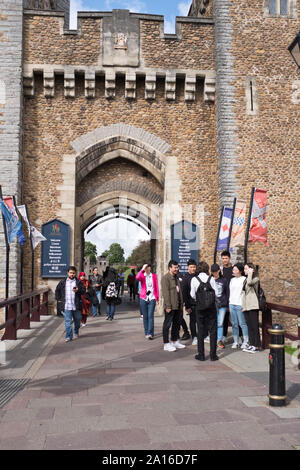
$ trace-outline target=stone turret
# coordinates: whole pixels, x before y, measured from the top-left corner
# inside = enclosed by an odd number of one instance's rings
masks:
[[[2,190],[4,196],[10,195],[15,197],[19,203],[21,199],[22,185],[21,181],[22,169],[22,64],[23,42],[23,0],[1,0],[0,5],[0,139],[1,143],[0,148],[0,160],[1,164],[0,179],[0,183]],[[10,274],[10,284],[9,295],[16,295],[17,278],[18,252],[16,242],[11,243],[10,258],[10,263],[11,267]],[[5,275],[5,248],[3,232],[3,225],[1,220],[0,227],[0,297],[4,298]]]
[[[190,8],[188,16],[196,17],[200,17],[206,13],[206,9],[210,1],[211,0],[193,0],[192,4]]]

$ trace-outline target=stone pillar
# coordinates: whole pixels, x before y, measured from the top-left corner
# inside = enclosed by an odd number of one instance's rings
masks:
[[[4,195],[11,195],[16,197],[17,203],[21,201],[22,161],[22,61],[23,39],[23,0],[0,0],[0,86],[1,90],[0,97],[0,160],[1,164],[0,181]],[[18,251],[16,240],[11,246],[10,259],[10,283],[9,296],[16,295],[18,288]],[[2,221],[0,223],[0,298],[4,297],[5,281],[5,248]]]

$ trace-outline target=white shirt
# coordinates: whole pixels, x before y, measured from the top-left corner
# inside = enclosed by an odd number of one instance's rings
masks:
[[[146,300],[148,301],[155,300],[153,284],[153,280],[152,273],[151,273],[148,275],[147,276],[145,272],[146,288],[146,294],[149,290],[150,292],[150,294],[146,296]]]
[[[196,293],[199,286],[199,282],[197,278],[198,276],[202,282],[206,283],[208,280],[209,276],[205,273],[200,273],[199,275],[192,278],[191,283],[191,289],[190,294],[193,299],[196,300]],[[217,286],[214,278],[212,276],[210,282],[212,288],[215,290],[217,296]]]
[[[75,293],[72,288],[76,288],[76,280],[75,278],[72,280],[68,278],[66,279],[65,294],[65,310],[76,310],[75,297]]]
[[[230,292],[229,300],[229,304],[235,305],[242,306],[242,291],[244,282],[246,278],[243,276],[239,276],[241,277],[233,277],[230,282],[229,288]]]

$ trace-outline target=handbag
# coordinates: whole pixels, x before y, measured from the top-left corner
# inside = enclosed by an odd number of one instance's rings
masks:
[[[122,299],[119,297],[118,297],[114,300],[114,304],[116,305],[120,305],[122,303]]]
[[[265,294],[260,284],[260,282],[258,282],[257,290],[256,288],[255,290],[258,300],[259,306],[259,310],[263,312],[265,311],[267,304],[267,302]]]

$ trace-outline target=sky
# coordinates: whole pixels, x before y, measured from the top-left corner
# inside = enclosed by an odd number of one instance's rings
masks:
[[[98,226],[87,235],[88,228],[85,235],[85,241],[89,241],[97,246],[97,255],[100,256],[105,250],[109,248],[112,243],[119,243],[125,251],[125,259],[129,257],[133,249],[143,240],[149,240],[150,236],[142,229],[135,224],[134,223],[119,219],[113,219]]]
[[[71,0],[70,25],[71,29],[76,29],[77,20],[76,19],[77,11],[110,11],[113,9],[128,9],[133,12],[137,12],[163,15],[165,18],[165,33],[175,33],[175,16],[186,16],[193,0]]]

